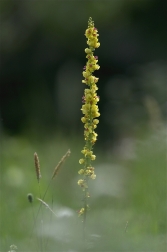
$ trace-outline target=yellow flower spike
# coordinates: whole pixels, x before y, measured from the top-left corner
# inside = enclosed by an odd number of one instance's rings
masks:
[[[85,66],[84,66],[82,74],[84,78],[82,81],[86,86],[82,100],[83,104],[81,110],[83,115],[85,115],[81,117],[81,120],[84,125],[84,134],[85,146],[81,152],[84,157],[79,160],[79,164],[83,165],[83,168],[79,170],[79,174],[83,178],[78,180],[78,184],[84,192],[84,197],[83,206],[79,212],[79,216],[82,215],[84,224],[86,219],[86,214],[88,210],[88,206],[87,202],[89,193],[88,190],[88,180],[97,178],[95,174],[94,168],[91,163],[96,159],[96,157],[93,152],[93,147],[97,139],[97,134],[95,131],[99,122],[100,121],[96,118],[100,116],[98,105],[97,105],[99,101],[99,97],[96,93],[98,89],[97,84],[99,78],[98,78],[92,74],[101,67],[97,64],[98,62],[98,57],[93,55],[96,48],[100,46],[98,39],[98,35],[99,37],[98,31],[95,27],[92,18],[89,18],[88,22],[88,26],[85,32],[85,35],[87,39],[87,43],[88,47],[85,49],[86,57],[87,61]]]

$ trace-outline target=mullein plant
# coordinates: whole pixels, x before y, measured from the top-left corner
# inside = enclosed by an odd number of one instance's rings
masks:
[[[84,228],[85,227],[86,217],[87,212],[89,208],[88,202],[88,198],[90,197],[88,189],[88,179],[95,179],[96,177],[94,169],[92,165],[92,161],[93,161],[97,158],[93,153],[93,147],[97,140],[97,134],[95,131],[99,122],[100,121],[96,118],[100,116],[100,115],[97,103],[99,102],[99,97],[96,92],[98,90],[97,83],[99,78],[95,77],[93,74],[94,71],[99,69],[101,67],[97,64],[98,60],[98,56],[94,56],[94,50],[100,46],[100,44],[98,41],[98,30],[94,27],[94,23],[91,16],[88,21],[88,27],[85,32],[85,35],[87,39],[87,43],[88,47],[85,50],[87,62],[83,69],[83,73],[84,80],[81,81],[86,85],[82,99],[83,104],[81,110],[84,116],[80,119],[84,125],[84,133],[85,145],[81,153],[83,154],[83,158],[79,159],[79,163],[84,167],[77,172],[83,177],[78,180],[78,184],[82,189],[84,194],[83,203],[83,207],[79,211],[79,216],[83,217]]]

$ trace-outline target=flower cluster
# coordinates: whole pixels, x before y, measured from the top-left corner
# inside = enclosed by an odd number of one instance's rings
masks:
[[[83,175],[83,179],[78,180],[78,185],[86,192],[84,197],[88,197],[87,187],[88,188],[87,182],[88,178],[95,179],[96,177],[94,171],[94,167],[92,167],[91,162],[97,158],[93,153],[93,146],[97,139],[97,134],[95,131],[99,122],[100,121],[96,118],[100,116],[100,115],[97,103],[99,102],[99,97],[96,92],[98,88],[96,84],[98,82],[98,78],[93,75],[94,71],[99,69],[101,67],[97,64],[98,60],[98,56],[94,56],[94,50],[100,46],[100,44],[98,41],[98,37],[99,35],[97,30],[94,26],[94,23],[91,18],[89,18],[88,27],[85,32],[85,35],[87,39],[87,43],[89,47],[85,49],[86,56],[87,60],[86,66],[84,66],[83,70],[83,74],[84,80],[81,81],[88,86],[84,91],[84,95],[82,99],[83,104],[81,109],[83,116],[81,119],[84,125],[84,131],[85,145],[81,153],[85,156],[79,160],[80,164],[84,165],[84,168],[79,170],[78,174]],[[86,212],[84,208],[83,208],[80,214],[82,214]]]

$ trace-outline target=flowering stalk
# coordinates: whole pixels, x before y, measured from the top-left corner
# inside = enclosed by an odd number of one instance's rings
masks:
[[[96,84],[99,80],[93,74],[94,71],[99,69],[101,67],[97,64],[98,60],[98,57],[94,55],[95,48],[97,48],[101,45],[98,41],[98,37],[99,35],[97,30],[94,26],[94,23],[90,17],[88,23],[88,27],[85,32],[85,35],[87,39],[87,43],[89,47],[85,49],[86,56],[87,60],[86,66],[84,66],[83,76],[84,80],[81,81],[87,86],[84,91],[84,95],[82,99],[83,104],[81,109],[84,116],[81,119],[84,125],[84,131],[85,145],[81,153],[85,156],[79,160],[79,163],[84,166],[78,173],[82,175],[82,179],[78,179],[78,184],[82,189],[84,193],[84,201],[83,199],[84,204],[82,208],[81,208],[79,212],[79,216],[83,214],[83,219],[84,225],[86,220],[86,214],[89,207],[87,203],[87,200],[89,196],[88,187],[88,180],[89,178],[93,179],[97,178],[94,171],[94,167],[92,165],[92,161],[96,159],[96,157],[93,153],[93,146],[97,139],[97,134],[95,130],[99,122],[96,118],[100,116],[97,103],[98,103],[99,99],[96,92],[98,89]]]

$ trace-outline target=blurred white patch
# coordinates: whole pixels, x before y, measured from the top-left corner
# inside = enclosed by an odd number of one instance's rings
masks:
[[[76,218],[76,213],[75,211],[71,209],[66,207],[55,206],[54,205],[53,210],[56,216],[57,217],[53,216],[52,221],[48,221],[48,212],[47,212],[45,217],[43,214],[43,228],[39,227],[38,231],[38,235],[41,236],[49,237],[57,240],[65,242],[65,243],[70,241],[72,238],[74,230],[73,230],[70,228],[74,225],[74,221]]]
[[[93,196],[93,198],[103,196],[122,197],[125,195],[125,190],[124,188],[127,177],[127,173],[126,169],[122,166],[118,165],[102,164],[98,166],[96,166],[96,174],[97,176],[93,183],[90,183],[90,189],[91,193]]]
[[[59,218],[66,217],[70,217],[75,215],[74,211],[72,209],[64,207],[60,208],[56,213],[57,217]]]
[[[101,237],[101,235],[95,234],[91,234],[91,237],[96,238],[97,238],[97,239]]]
[[[117,142],[117,143],[112,151],[113,155],[115,155],[123,160],[131,160],[136,159],[136,140],[130,137],[125,137],[123,138]]]

